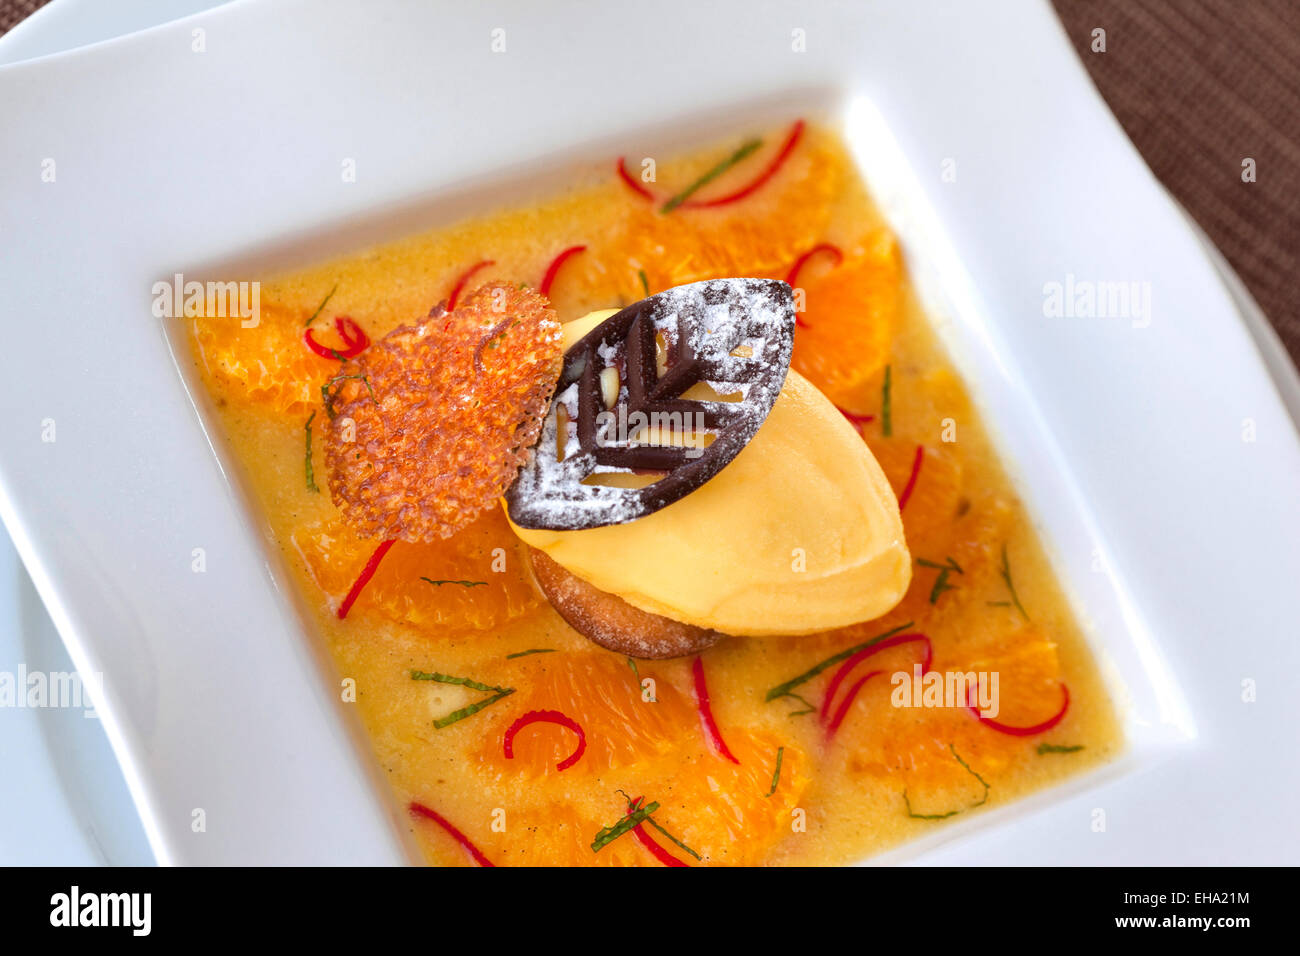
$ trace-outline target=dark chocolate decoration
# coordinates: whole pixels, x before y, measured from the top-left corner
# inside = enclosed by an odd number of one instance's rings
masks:
[[[521,528],[575,530],[629,522],[663,508],[701,486],[734,459],[762,425],[778,396],[789,367],[795,322],[791,287],[779,280],[732,278],[699,282],[673,288],[631,305],[601,323],[566,352],[560,379],[537,445],[505,495],[510,517]],[[714,440],[705,448],[631,441],[641,425],[677,433],[709,434]],[[593,474],[640,474],[660,471],[664,475],[641,489],[582,483]],[[681,397],[690,387],[706,382],[720,397],[740,393],[740,401],[695,400]],[[615,407],[607,409],[602,390],[602,370],[618,369],[619,391]],[[565,416],[564,459],[556,460],[562,409]],[[665,344],[666,368],[660,376],[656,358],[657,339]]]

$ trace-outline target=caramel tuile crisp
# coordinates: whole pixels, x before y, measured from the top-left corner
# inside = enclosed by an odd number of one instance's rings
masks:
[[[512,482],[537,440],[561,366],[561,328],[546,298],[498,279],[479,287],[449,314],[439,305],[420,324],[398,327],[342,368],[326,387],[326,409],[331,413],[324,435],[331,495],[347,522],[360,536],[423,542],[449,537],[494,503]]]

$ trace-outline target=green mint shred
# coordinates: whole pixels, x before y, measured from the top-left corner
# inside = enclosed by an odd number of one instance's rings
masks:
[[[767,703],[780,697],[793,696],[788,692],[814,678],[830,667],[841,662],[861,650],[874,645],[913,626],[913,622],[909,621],[889,630],[867,641],[850,647],[824,660],[802,674],[767,691],[764,699]]]
[[[322,312],[337,290],[338,282],[334,286],[321,302],[315,311],[307,321],[304,327],[312,325],[313,323]]]
[[[436,672],[427,672],[412,669],[410,675],[413,680],[432,681],[447,684],[464,686],[468,688],[493,695],[451,713],[434,721],[434,728],[442,729],[471,716],[509,695],[514,693],[516,689],[487,685],[469,678],[452,676]]]
[[[946,819],[968,810],[977,808],[987,802],[991,787],[980,774],[973,770],[969,765],[956,751],[954,746],[950,744],[950,750],[959,764],[984,787],[984,791],[980,800],[968,807],[956,809],[940,814],[918,814],[913,812],[906,789],[902,792],[908,816],[913,819],[930,820],[939,820]]]
[[[676,195],[667,201],[661,208],[660,213],[665,214],[671,213],[700,189],[758,150],[764,144],[761,139],[756,138],[747,141],[729,156],[717,164]]]

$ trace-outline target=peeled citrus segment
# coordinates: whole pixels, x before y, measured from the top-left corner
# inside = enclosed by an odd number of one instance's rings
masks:
[[[926,443],[917,467],[917,442],[897,437],[887,439],[870,437],[868,443],[874,456],[884,472],[895,494],[901,500],[910,483],[911,487],[901,512],[905,536],[910,550],[918,557],[942,560],[942,556],[929,553],[946,542],[958,517],[963,488],[962,466],[960,460],[940,443]]]
[[[663,809],[655,816],[676,836],[699,853],[709,865],[754,865],[765,859],[773,847],[791,832],[793,809],[799,805],[809,781],[810,763],[803,751],[767,731],[731,727],[724,730],[728,745],[740,763],[734,763],[709,753],[694,760],[682,760],[675,772],[654,788],[654,783],[645,783],[646,795],[660,801]],[[779,747],[783,747],[781,775],[775,792],[769,797]],[[696,863],[660,838],[666,849],[686,862]]]
[[[968,671],[998,674],[998,713],[992,718],[1002,724],[1021,727],[1033,726],[1050,718],[1061,709],[1063,697],[1060,681],[1061,672],[1057,646],[1036,627],[1027,626],[970,651],[952,666]]]
[[[304,342],[306,316],[299,311],[271,304],[261,306],[258,324],[251,328],[244,328],[239,317],[200,316],[193,320],[194,336],[199,358],[215,381],[228,385],[226,393],[233,401],[246,400],[288,415],[306,415],[320,403],[320,387],[332,376],[338,373],[340,362],[315,355]],[[322,315],[312,326],[318,333],[322,344],[334,342],[336,337],[333,329]],[[364,328],[364,320],[357,325]]]
[[[821,389],[837,405],[856,410],[875,399],[863,391],[888,360],[890,342],[899,321],[901,268],[896,242],[884,229],[867,238],[860,247],[845,248],[842,264],[828,268],[809,263],[795,280],[804,293],[805,305],[796,334],[792,366]]]
[[[538,725],[516,740],[513,760],[503,755],[501,735],[514,717],[532,710],[558,710],[584,727],[588,746],[580,763],[562,773],[567,780],[657,760],[672,752],[683,736],[688,736],[696,725],[695,707],[689,697],[680,692],[651,665],[643,661],[635,673],[622,657],[599,651],[584,653],[564,653],[519,659],[519,691],[494,720],[502,725],[485,737],[480,753],[484,761],[504,771],[530,777],[556,775],[555,765],[572,750],[573,736],[560,727]],[[643,689],[640,678],[652,681],[649,689]]]
[[[498,626],[537,607],[541,603],[527,576],[522,550],[500,511],[495,508],[448,539],[427,543],[396,542],[384,557],[375,574],[358,597],[351,614],[368,609],[377,610],[394,619],[419,626],[453,629],[484,629]],[[292,540],[314,580],[335,607],[341,602],[375,548],[376,541],[359,538],[341,519],[308,526],[293,533]]]
[[[722,731],[739,764],[713,753],[702,737],[698,712],[688,690],[678,685],[685,672],[681,667],[640,662],[639,678],[653,682],[644,688],[623,658],[599,651],[532,656],[515,661],[519,675],[508,682],[520,689],[488,716],[477,758],[491,772],[490,785],[510,795],[513,821],[499,840],[499,850],[525,865],[658,865],[629,833],[593,855],[590,844],[598,830],[619,821],[631,796],[641,795],[662,805],[654,818],[713,864],[755,864],[788,832],[792,812],[809,782],[808,760],[797,747],[764,730],[724,725]],[[583,726],[587,747],[580,761],[562,772],[555,766],[574,750],[575,735],[561,726],[537,723],[515,735],[512,760],[504,757],[502,736],[515,719],[531,710],[556,710]],[[694,866],[697,862],[648,825],[651,835],[673,855]],[[769,798],[778,747],[785,747],[777,792]],[[608,792],[607,811],[589,796]]]
[[[735,276],[782,276],[791,261],[804,250],[822,240],[830,222],[831,197],[839,190],[842,165],[833,152],[833,144],[816,130],[807,130],[779,170],[755,192],[730,205],[705,209],[679,208],[667,214],[661,212],[662,201],[651,202],[628,194],[624,200],[628,208],[618,244],[626,248],[630,266],[645,268],[652,291],[701,280]],[[780,137],[773,137],[764,149],[730,170],[726,177],[710,184],[707,195],[702,191],[697,198],[727,194],[735,185],[747,182],[767,163],[769,154],[780,148]],[[694,165],[664,164],[660,168],[661,181],[652,187],[660,198],[679,192],[726,154],[704,157]]]

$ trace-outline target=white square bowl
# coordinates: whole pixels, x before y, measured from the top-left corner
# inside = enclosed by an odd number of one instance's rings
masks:
[[[1300,560],[1300,444],[1243,326],[1196,240],[1101,105],[1045,3],[815,7],[791,3],[602,5],[244,2],[66,55],[0,68],[0,201],[7,240],[0,269],[9,370],[0,382],[0,511],[80,669],[106,675],[101,713],[159,860],[184,863],[401,862],[414,858],[405,829],[288,580],[189,376],[181,325],[150,315],[151,285],[168,276],[243,278],[337,254],[552,189],[571,171],[614,157],[629,143],[665,151],[809,113],[837,121],[904,246],[910,270],[1000,446],[1110,679],[1131,747],[1112,767],[953,826],[880,859],[934,862],[1295,862],[1297,827],[1271,811],[1300,781],[1294,745],[1279,752],[1269,732],[1294,733],[1300,707],[1270,676],[1294,670]],[[1046,317],[1044,285],[1067,278],[1150,283],[1151,321]],[[192,549],[204,548],[208,571],[192,573]],[[1258,681],[1258,699],[1243,701],[1242,681]],[[1107,810],[1107,830],[1092,829],[1093,809]]]

